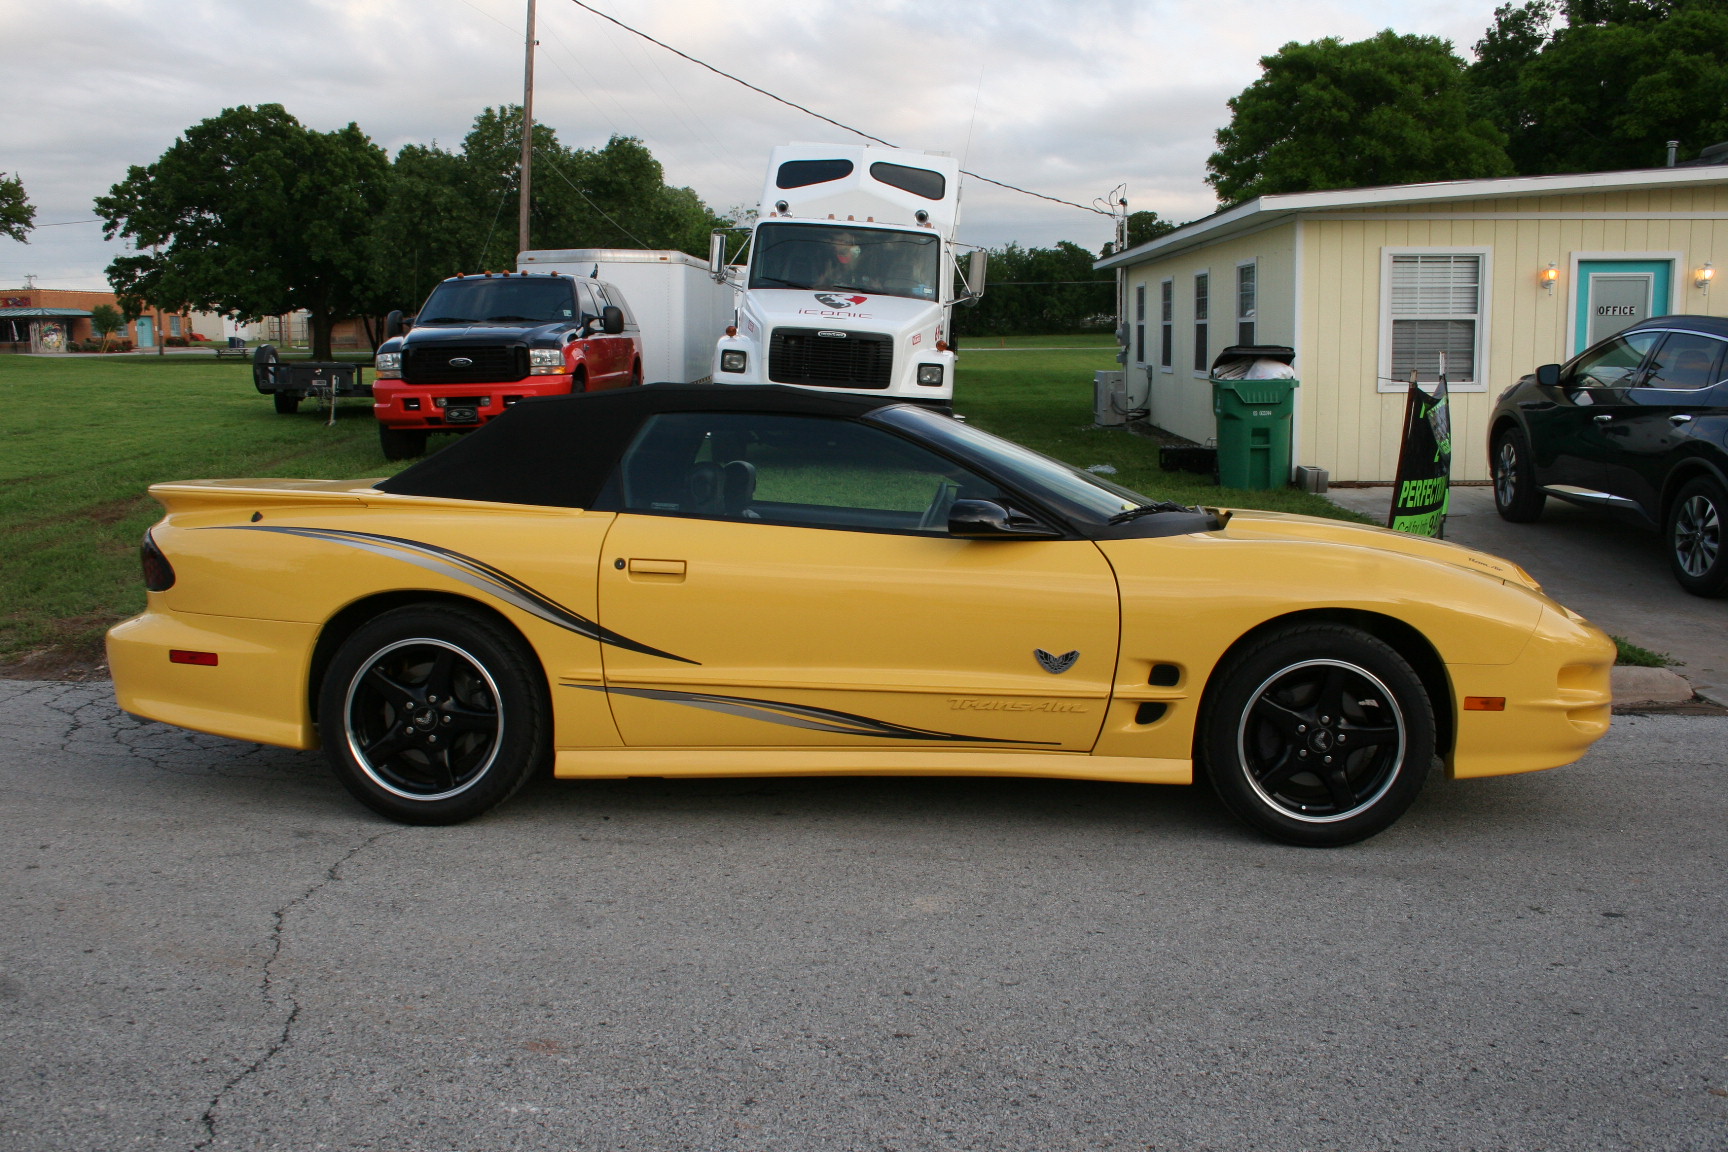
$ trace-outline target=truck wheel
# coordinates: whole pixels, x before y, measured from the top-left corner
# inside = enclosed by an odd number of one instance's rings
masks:
[[[423,430],[393,428],[385,425],[379,425],[380,444],[383,454],[387,460],[402,460],[422,456],[426,449],[428,433]]]
[[[585,368],[578,368],[572,378],[571,391],[576,394],[585,393],[588,389],[587,379]]]
[[[292,415],[297,413],[301,397],[292,393],[282,392],[274,392],[273,397],[274,407],[277,414],[284,415]]]
[[[633,365],[631,378],[629,384],[632,387],[640,387],[644,382],[641,364],[638,362]]]

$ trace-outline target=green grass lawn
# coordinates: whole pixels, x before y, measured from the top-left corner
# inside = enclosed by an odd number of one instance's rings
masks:
[[[6,542],[0,563],[0,673],[34,653],[31,666],[54,667],[61,657],[95,663],[104,629],[144,604],[136,549],[143,532],[161,513],[144,490],[158,481],[231,477],[361,478],[388,475],[402,466],[383,461],[370,408],[364,400],[343,400],[333,427],[310,402],[294,417],[278,416],[252,385],[249,364],[206,356],[94,356],[57,359],[0,355],[0,392],[10,417],[0,431],[0,532]],[[955,406],[976,424],[1078,465],[1111,464],[1115,481],[1153,497],[1196,503],[1267,507],[1351,518],[1324,499],[1293,491],[1243,493],[1217,489],[1201,477],[1158,471],[1156,443],[1121,431],[1091,428],[1091,374],[1113,365],[1114,345],[1092,337],[1021,337],[968,342],[968,348],[1064,348],[1060,351],[998,351],[963,357]]]

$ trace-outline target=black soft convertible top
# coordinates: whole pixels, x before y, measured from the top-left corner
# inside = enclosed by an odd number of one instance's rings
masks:
[[[618,460],[646,418],[663,412],[756,412],[858,417],[878,407],[905,402],[899,397],[841,395],[781,386],[652,384],[648,386],[525,401],[452,444],[379,484],[378,489],[394,494],[547,506],[590,508]]]

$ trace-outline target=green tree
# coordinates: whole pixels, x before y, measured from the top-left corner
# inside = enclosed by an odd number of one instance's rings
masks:
[[[143,300],[166,311],[213,310],[252,320],[302,309],[309,313],[314,358],[329,359],[332,322],[371,312],[377,296],[368,240],[386,199],[389,159],[355,124],[326,134],[305,128],[279,104],[231,108],[188,129],[153,165],[129,168],[127,178],[94,202],[108,237],[128,237],[139,254],[117,258],[107,269],[109,281],[122,298]]]
[[[0,234],[23,243],[27,243],[27,235],[34,225],[35,208],[28,200],[21,179],[15,175],[8,177],[4,172],[0,172]]]
[[[113,305],[100,302],[91,309],[91,324],[93,332],[102,339],[105,348],[109,337],[124,328],[126,321],[120,310]]]
[[[1291,43],[1260,61],[1264,74],[1230,102],[1232,122],[1216,134],[1219,149],[1208,159],[1209,178],[1223,204],[1236,204],[1264,194],[1506,175],[1512,174],[1502,135],[1485,116],[1471,113],[1463,61],[1438,37],[1400,36],[1387,29],[1371,39],[1346,44],[1333,37],[1306,44]]]
[[[1129,214],[1127,221],[1127,244],[1129,248],[1136,247],[1177,229],[1180,225],[1168,220],[1161,219],[1156,211],[1139,211]]]
[[[988,282],[984,297],[975,307],[955,309],[955,330],[962,335],[1055,334],[1109,329],[1113,323],[1115,279],[1112,273],[1098,273],[1093,269],[1094,255],[1078,245],[1064,241],[1051,248],[1024,248],[1014,243],[991,251]]]
[[[1551,27],[1551,5],[1539,1],[1496,9],[1496,21],[1476,47],[1477,60],[1469,71],[1478,106],[1488,111],[1508,137],[1508,152],[1520,173],[1531,174],[1613,170],[1661,166],[1667,140],[1680,140],[1689,152],[1728,138],[1728,4],[1721,0],[1670,0],[1654,4],[1635,0],[1571,0],[1562,6],[1563,24]]]

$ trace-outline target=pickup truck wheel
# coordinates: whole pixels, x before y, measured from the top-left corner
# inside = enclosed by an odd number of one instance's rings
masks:
[[[643,375],[641,366],[639,362],[633,364],[631,378],[629,384],[630,387],[640,387],[643,383]]]
[[[576,394],[585,393],[588,389],[587,379],[585,368],[578,368],[572,378],[571,391]]]
[[[1503,519],[1516,523],[1531,523],[1540,517],[1547,496],[1537,485],[1527,439],[1518,428],[1508,427],[1496,435],[1490,461],[1496,510]]]
[[[512,796],[550,757],[550,733],[542,673],[534,655],[514,634],[493,619],[463,607],[421,604],[395,609],[362,626],[338,649],[320,689],[318,714],[325,751],[337,778],[355,798],[381,815],[410,824],[451,825],[481,814]]]
[[[1233,814],[1273,838],[1301,846],[1328,847],[1354,843],[1384,830],[1408,808],[1420,791],[1435,754],[1435,725],[1432,707],[1421,680],[1403,658],[1384,642],[1353,627],[1329,625],[1294,626],[1271,634],[1230,657],[1207,692],[1200,723],[1198,752],[1215,791]]]
[[[423,430],[393,428],[385,425],[379,425],[380,444],[383,454],[387,460],[400,460],[413,458],[423,455],[426,449],[428,433]]]
[[[1671,567],[1680,586],[1689,593],[1705,597],[1719,597],[1728,591],[1728,544],[1724,537],[1725,522],[1728,518],[1728,500],[1722,487],[1711,478],[1702,476],[1689,480],[1677,494],[1668,511],[1664,536],[1667,542]]]
[[[292,415],[297,413],[301,397],[292,393],[282,392],[274,392],[273,397],[275,412],[281,415]]]

